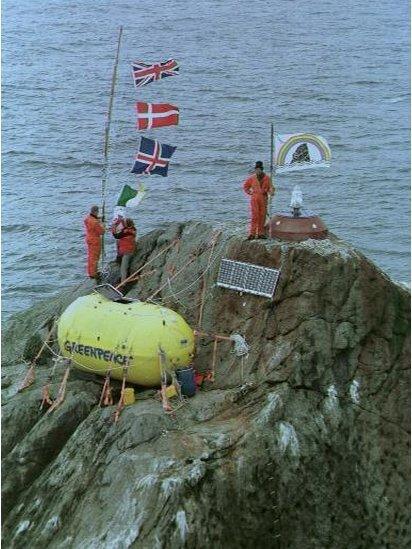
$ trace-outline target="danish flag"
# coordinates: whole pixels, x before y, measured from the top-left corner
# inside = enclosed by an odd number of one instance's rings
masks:
[[[179,66],[176,60],[172,59],[166,61],[153,64],[149,64],[137,61],[132,64],[134,83],[136,88],[141,87],[154,81],[162,79],[171,76],[175,76],[179,74]]]
[[[168,170],[169,162],[176,148],[167,144],[163,144],[158,141],[142,137],[141,140],[139,150],[136,156],[134,165],[131,173],[142,174],[167,176]]]
[[[138,102],[136,103],[137,117],[137,127],[139,130],[143,130],[165,126],[177,125],[179,121],[179,108],[171,104],[163,103],[153,104],[155,103]]]

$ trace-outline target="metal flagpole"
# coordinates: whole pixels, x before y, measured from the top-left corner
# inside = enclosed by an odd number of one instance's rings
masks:
[[[270,178],[272,186],[273,186],[273,175],[274,167],[273,163],[274,151],[274,125],[275,124],[271,123],[271,135],[270,140],[271,138],[270,155]],[[269,237],[272,238],[271,216],[272,204],[272,195],[270,195],[268,207],[269,225]]]
[[[111,120],[117,72],[119,58],[120,46],[123,28],[121,25],[119,31],[116,55],[113,71],[112,78],[110,96],[109,104],[105,126],[104,147],[102,177],[101,195],[102,205],[101,207],[102,211],[102,220],[105,220],[105,212],[106,188],[108,169],[108,162],[109,144]],[[102,237],[102,247],[101,260],[103,265],[105,257],[105,234]]]

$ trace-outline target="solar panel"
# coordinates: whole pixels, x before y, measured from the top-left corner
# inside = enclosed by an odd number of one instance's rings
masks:
[[[276,285],[280,274],[280,270],[274,269],[252,264],[226,259],[222,259],[220,266],[217,283],[218,286],[262,296],[272,298],[275,291]]]

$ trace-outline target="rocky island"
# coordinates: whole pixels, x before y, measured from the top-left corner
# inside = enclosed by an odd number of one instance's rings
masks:
[[[291,243],[275,240],[247,242],[237,228],[189,222],[167,225],[140,238],[131,271],[151,262],[140,278],[127,286],[127,296],[144,300],[162,287],[155,299],[182,315],[193,328],[198,327],[201,306],[201,328],[206,333],[243,335],[249,346],[249,356],[241,362],[231,351],[230,341],[218,343],[214,382],[209,381],[173,415],[165,414],[154,390],[137,390],[136,402],[124,408],[117,423],[112,422],[114,406],[99,408],[103,378],[71,369],[64,401],[50,415],[40,408],[42,388],[49,378],[55,396],[64,372],[54,366],[52,351],[44,353],[36,366],[35,383],[18,393],[29,362],[34,358],[54,321],[76,297],[90,293],[94,287],[89,280],[12,317],[3,333],[2,405],[3,543],[7,548],[173,548],[331,548],[410,547],[410,290],[394,282],[361,253],[337,237]],[[222,257],[282,270],[273,300],[218,287],[215,282]],[[212,339],[198,340],[195,366],[201,372],[209,369],[213,352]],[[175,239],[178,243],[156,259],[156,255]],[[169,280],[186,263],[181,275]]]

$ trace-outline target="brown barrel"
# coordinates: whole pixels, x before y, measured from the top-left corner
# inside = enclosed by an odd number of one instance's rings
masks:
[[[294,217],[293,214],[286,212],[276,213],[271,219],[268,229],[268,236],[279,239],[289,241],[302,241],[310,238],[319,239],[325,239],[328,235],[328,231],[326,226],[318,215],[310,212],[302,212],[302,216]]]

